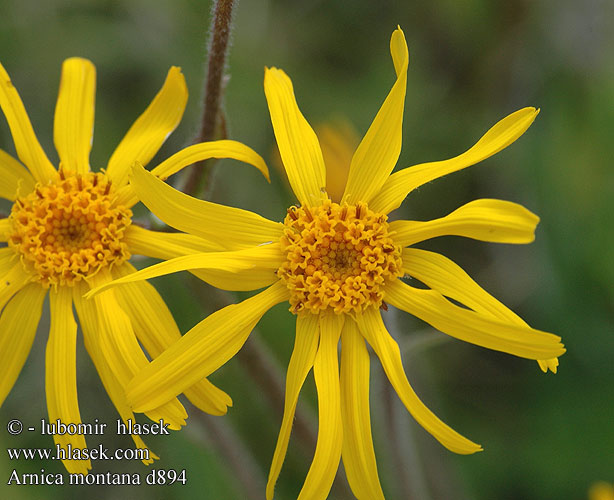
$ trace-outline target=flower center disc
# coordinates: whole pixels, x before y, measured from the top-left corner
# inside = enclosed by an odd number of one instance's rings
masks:
[[[17,251],[26,269],[35,275],[35,279],[45,285],[72,285],[76,282],[97,272],[103,267],[118,264],[130,257],[126,243],[122,241],[126,228],[131,224],[132,211],[122,206],[114,206],[110,181],[101,173],[89,173],[81,175],[60,171],[60,179],[47,185],[37,184],[35,190],[28,195],[17,199],[12,208],[10,217],[13,230],[8,239],[9,245]]]
[[[278,270],[278,276],[284,280],[291,293],[290,301],[294,314],[307,310],[315,314],[330,307],[336,313],[360,312],[370,305],[381,306],[383,297],[381,288],[385,283],[402,275],[401,248],[395,245],[389,234],[386,215],[373,213],[364,203],[353,206],[341,205],[328,201],[319,207],[290,207],[284,222],[286,227],[281,241],[287,260]]]

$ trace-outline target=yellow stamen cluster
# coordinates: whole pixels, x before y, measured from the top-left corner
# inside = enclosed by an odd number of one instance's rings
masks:
[[[277,272],[279,277],[284,280],[290,292],[291,311],[295,313],[306,311],[317,313],[329,308],[336,313],[360,312],[370,306],[382,306],[384,284],[402,275],[401,248],[395,245],[389,234],[386,215],[375,213],[362,203],[354,206],[342,205],[328,201],[319,207],[290,207],[284,222],[286,227],[281,242],[287,258]]]
[[[130,257],[126,243],[122,241],[126,229],[131,223],[132,211],[124,206],[114,206],[112,187],[109,179],[101,173],[73,174],[61,170],[57,180],[45,185],[37,184],[34,191],[28,195],[17,199],[13,206],[10,217],[13,230],[8,239],[9,245],[17,251],[27,271],[33,274],[34,278],[45,286],[54,285],[72,285],[76,282],[97,272],[103,267],[121,263]]]

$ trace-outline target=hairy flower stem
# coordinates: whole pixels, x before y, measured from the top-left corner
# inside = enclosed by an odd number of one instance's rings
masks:
[[[236,0],[216,0],[210,31],[211,35],[208,48],[208,63],[205,87],[203,112],[200,129],[195,142],[205,142],[214,140],[218,129],[225,129],[221,110],[222,96],[224,84],[224,74],[228,52],[230,34],[232,26],[233,8]],[[206,161],[194,165],[185,186],[185,192],[196,196],[204,184],[209,192],[214,161]]]

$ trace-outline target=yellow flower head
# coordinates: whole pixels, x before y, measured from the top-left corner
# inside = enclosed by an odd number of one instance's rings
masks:
[[[44,285],[73,285],[77,281],[92,276],[102,269],[120,264],[130,257],[124,235],[131,222],[132,213],[129,208],[113,203],[112,184],[103,173],[72,174],[60,169],[58,181],[45,185],[37,184],[35,190],[26,196],[18,198],[11,211],[12,232],[9,236],[8,243],[21,258],[24,265],[34,279]]]
[[[404,373],[399,347],[385,327],[382,317],[389,304],[416,316],[441,331],[464,341],[541,362],[542,369],[556,369],[557,357],[565,352],[558,336],[535,330],[476,284],[462,269],[442,255],[411,247],[416,243],[441,235],[455,235],[500,243],[527,243],[533,241],[538,218],[519,204],[487,199],[470,202],[444,217],[430,221],[387,221],[387,213],[398,207],[412,190],[432,180],[474,164],[497,153],[522,135],[537,115],[535,108],[524,108],[499,121],[470,150],[453,159],[417,165],[391,174],[400,154],[408,52],[402,29],[393,32],[390,47],[397,78],[390,92],[352,158],[344,193],[338,202],[331,201],[326,184],[326,168],[316,135],[299,110],[290,78],[279,68],[266,69],[264,86],[279,151],[299,207],[290,207],[283,223],[270,221],[250,212],[197,200],[178,192],[143,169],[133,168],[132,183],[141,200],[167,224],[207,240],[219,241],[226,251],[181,257],[144,270],[118,281],[129,282],[183,269],[199,269],[202,277],[216,286],[230,290],[252,290],[269,286],[257,295],[211,314],[138,374],[128,387],[128,400],[141,412],[167,401],[228,361],[241,347],[259,318],[275,304],[288,300],[296,317],[296,341],[287,372],[285,410],[267,484],[267,500],[271,498],[286,453],[299,392],[308,373],[313,368],[318,395],[319,429],[315,455],[298,499],[324,499],[328,494],[341,458],[351,487],[358,498],[383,499],[370,430],[368,342],[379,359],[392,386],[415,419],[448,449],[464,455],[480,451],[481,447],[449,428],[420,401]],[[416,288],[402,281],[406,274],[419,280],[429,288]],[[340,365],[338,354],[339,339],[341,343]]]
[[[287,259],[276,273],[285,283],[290,293],[290,301],[294,314],[305,310],[315,314],[331,309],[336,313],[359,313],[371,306],[379,307],[383,300],[383,289],[387,283],[402,275],[401,246],[396,246],[389,233],[385,215],[377,215],[360,203],[352,207],[327,201],[319,207],[291,207],[285,220],[285,228],[281,243]]]
[[[112,401],[125,422],[135,418],[126,400],[124,389],[128,382],[149,361],[139,342],[153,359],[182,336],[163,300],[153,287],[146,283],[138,283],[87,301],[82,298],[89,289],[135,271],[128,259],[133,253],[165,259],[198,251],[219,250],[219,246],[188,235],[158,233],[133,225],[131,208],[138,200],[128,182],[128,173],[132,163],[147,164],[180,121],[187,101],[187,89],[180,68],[171,67],[164,85],[151,104],[132,126],[111,157],[104,171],[95,173],[90,170],[89,160],[94,122],[95,69],[90,61],[72,57],[64,62],[54,122],[54,141],[60,160],[58,170],[53,166],[39,144],[20,98],[4,68],[0,64],[0,106],[7,119],[20,162],[0,149],[0,196],[14,202],[9,217],[0,220],[0,241],[8,243],[0,252],[0,405],[9,394],[30,351],[47,292],[50,298],[51,322],[46,354],[46,395],[50,422],[81,423],[77,394],[76,363],[77,326],[73,314],[73,303],[79,318],[86,348]],[[211,157],[228,157],[251,163],[267,175],[266,166],[261,158],[249,148],[232,140],[193,145],[174,155],[154,169],[155,175],[165,178],[191,163]],[[232,399],[204,378],[186,392],[189,399],[202,410],[217,415],[224,414]],[[188,415],[176,397],[146,412],[152,420],[162,419],[173,429],[180,429]],[[86,448],[84,435],[54,435],[55,442],[65,448],[69,443],[74,450]],[[86,473],[91,467],[90,460],[64,460],[67,471]],[[133,438],[138,448],[146,447],[136,434]],[[156,456],[151,452],[143,461],[150,464]]]

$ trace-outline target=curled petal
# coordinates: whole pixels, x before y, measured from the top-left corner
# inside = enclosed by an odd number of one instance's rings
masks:
[[[396,243],[402,246],[407,246],[436,237],[449,235],[460,236],[488,242],[520,244],[531,243],[535,237],[535,230],[540,218],[521,205],[512,202],[489,199],[481,199],[467,203],[444,217],[428,221],[392,221],[389,226],[390,231],[396,233],[393,237]]]
[[[455,338],[487,348],[534,360],[554,358],[561,355],[566,351],[558,336],[507,321],[460,307],[452,303],[433,290],[417,289],[397,280],[386,287],[386,300],[391,304],[421,319],[437,329]]]
[[[478,163],[502,150],[519,138],[529,127],[535,119],[540,110],[531,107],[526,107],[511,114],[494,125],[474,146],[464,153],[452,159],[415,165],[396,172],[388,178],[377,195],[371,201],[370,208],[375,211],[387,213],[399,207],[408,194],[413,190],[435,179]]]
[[[243,162],[256,167],[264,176],[270,182],[268,169],[262,157],[250,148],[236,141],[228,140],[220,140],[196,144],[183,149],[152,169],[151,173],[160,179],[164,180],[184,168],[197,162],[213,158],[223,159],[228,158]],[[117,203],[129,206],[135,205],[139,201],[132,186],[128,185],[119,189]]]
[[[529,328],[527,324],[517,315],[479,286],[467,273],[451,260],[437,253],[407,247],[403,252],[403,270],[411,276],[416,278],[434,290],[465,305],[479,313],[488,315]],[[548,360],[538,360],[541,368],[545,372],[549,367],[555,374],[558,361],[554,357]]]
[[[401,150],[402,142],[402,126],[407,80],[407,72],[409,61],[409,54],[403,31],[399,28],[393,32],[390,43],[390,49],[396,73],[397,79],[363,139],[357,149],[352,159],[346,188],[343,199],[352,205],[360,201],[368,203],[380,190],[396,164]]]
[[[361,333],[373,348],[381,362],[387,376],[402,402],[418,423],[444,446],[455,453],[464,454],[470,454],[483,450],[480,446],[459,434],[444,423],[427,408],[418,397],[409,383],[405,374],[398,345],[386,330],[378,310],[372,308],[356,318]]]

